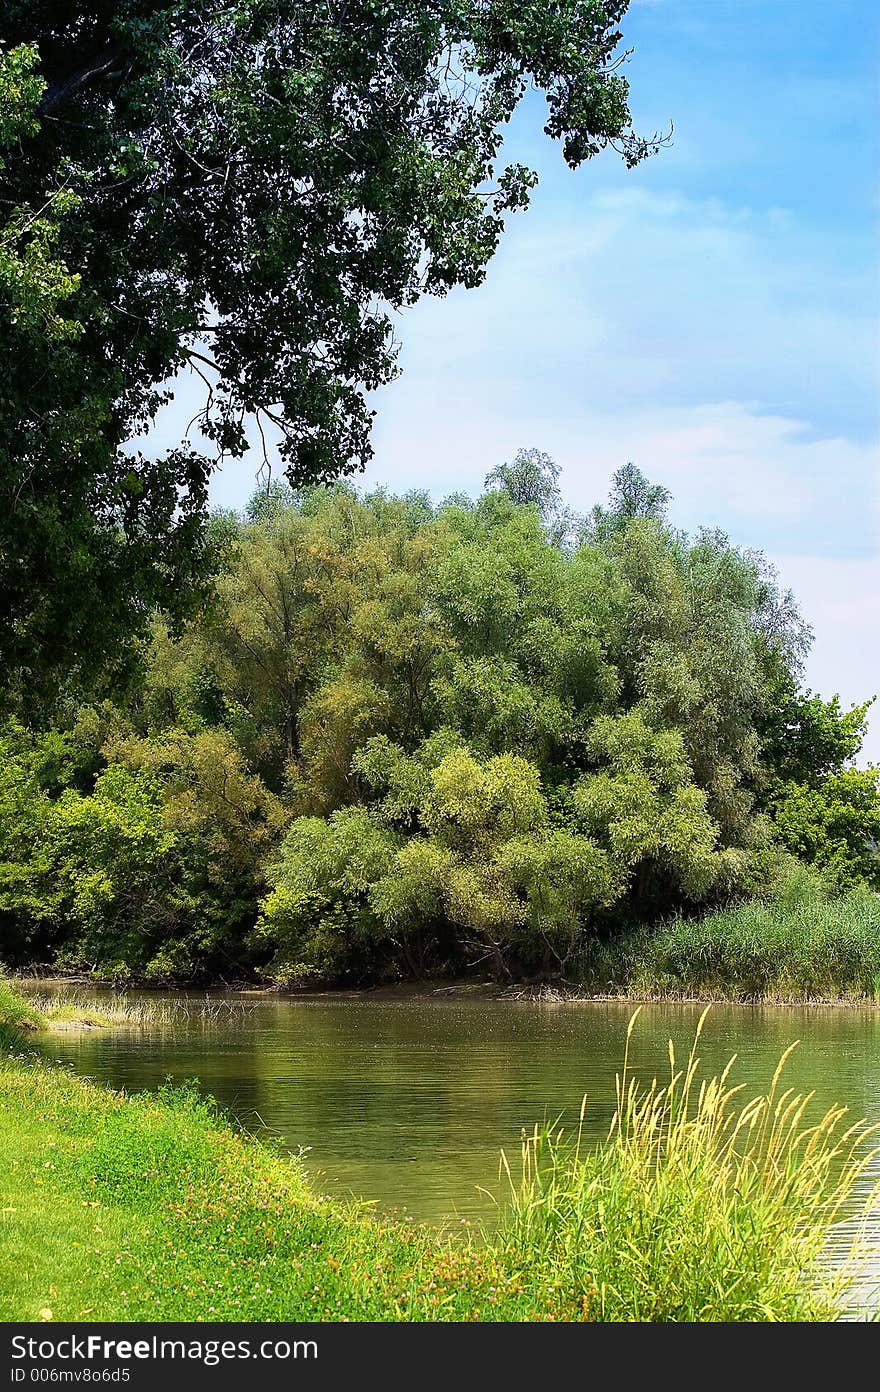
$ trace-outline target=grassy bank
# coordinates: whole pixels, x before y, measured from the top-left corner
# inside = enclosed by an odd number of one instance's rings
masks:
[[[128,1022],[126,1009],[112,1004],[103,1010],[96,1010],[92,1003],[77,996],[64,993],[46,994],[29,992],[22,994],[4,976],[0,975],[0,1029],[16,1034],[62,1030],[73,1028],[104,1028]]]
[[[723,911],[634,930],[596,949],[587,986],[596,992],[626,995],[639,999],[677,998],[790,1001],[829,1000],[880,1000],[880,897],[867,890],[832,899],[806,894],[772,904],[753,899]]]
[[[606,1144],[588,1153],[559,1135],[536,1133],[524,1140],[522,1172],[508,1173],[505,1213],[496,1234],[484,1244],[390,1220],[320,1197],[306,1184],[297,1163],[232,1130],[193,1089],[127,1097],[85,1081],[22,1052],[6,1026],[7,1054],[0,1068],[0,1318],[87,1320],[826,1320],[840,1314],[841,1279],[823,1270],[820,1253],[860,1170],[852,1148],[865,1149],[863,1129],[847,1132],[840,1112],[810,1120],[803,1104],[776,1086],[743,1108],[724,1078],[697,1088],[697,1058],[673,1069],[669,1086],[641,1092],[622,1074],[616,1114]]]

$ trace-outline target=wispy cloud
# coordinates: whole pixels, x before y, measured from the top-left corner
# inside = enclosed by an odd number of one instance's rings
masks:
[[[419,398],[395,414],[393,428],[384,420],[377,431],[378,452],[367,478],[405,488],[417,479],[438,495],[453,488],[478,492],[484,472],[523,445],[535,445],[550,452],[563,469],[563,487],[570,504],[585,510],[604,495],[612,472],[630,459],[652,478],[663,483],[674,493],[676,520],[689,527],[708,525],[725,527],[741,542],[769,549],[811,550],[818,555],[867,555],[875,549],[880,529],[876,482],[880,456],[877,446],[836,437],[815,438],[809,423],[765,414],[753,403],[723,402],[611,412],[581,410],[559,417],[542,413],[525,396],[518,408],[497,409],[462,396],[447,415],[442,403]]]
[[[403,368],[409,377],[432,375],[437,386],[476,374],[493,390],[520,401],[524,390],[558,411],[610,401],[623,408],[636,404],[758,399],[774,412],[812,421],[823,431],[869,434],[876,427],[879,377],[875,322],[880,296],[876,268],[864,247],[840,248],[830,265],[822,243],[795,217],[779,206],[760,211],[715,199],[693,200],[674,190],[656,192],[635,188],[600,192],[583,203],[549,200],[536,206],[530,223],[515,224],[481,291],[456,293],[440,304],[424,302],[403,322]],[[382,401],[383,412],[394,411],[394,387]]]

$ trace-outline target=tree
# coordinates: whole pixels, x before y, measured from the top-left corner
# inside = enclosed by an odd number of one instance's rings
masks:
[[[838,774],[853,761],[861,748],[866,730],[868,712],[875,698],[844,710],[837,695],[826,701],[810,690],[800,691],[790,673],[777,674],[774,684],[774,697],[762,729],[762,744],[764,755],[779,780],[815,786],[824,778]]]
[[[353,797],[349,766],[356,747],[371,734],[387,729],[409,746],[426,734],[427,706],[436,657],[449,643],[441,625],[425,605],[424,574],[443,544],[443,534],[418,498],[391,499],[377,493],[362,502],[349,486],[339,484],[272,505],[259,520],[240,527],[228,543],[211,604],[182,645],[192,649],[180,672],[164,644],[161,663],[151,656],[149,684],[165,672],[173,719],[192,701],[195,666],[203,695],[212,683],[229,721],[253,762],[274,784],[299,788],[305,810],[326,812]]]
[[[401,839],[375,820],[363,808],[337,810],[329,819],[301,818],[294,823],[270,872],[272,889],[263,902],[255,936],[272,949],[271,974],[282,983],[339,978],[349,974],[376,972],[383,948],[389,956],[389,933],[381,918],[370,909],[369,896],[373,886],[392,863]]]
[[[362,980],[487,964],[498,975],[575,973],[595,941],[635,920],[646,923],[745,894],[776,895],[799,858],[817,867],[829,888],[877,882],[880,805],[876,772],[853,769],[867,709],[826,702],[798,685],[799,656],[808,635],[763,559],[710,530],[691,537],[640,511],[569,554],[555,546],[533,503],[517,504],[505,488],[435,507],[419,492],[399,498],[337,485],[263,490],[244,516],[215,519],[218,573],[210,600],[179,634],[157,617],[143,652],[144,676],[117,704],[65,705],[55,726],[38,734],[15,722],[0,728],[0,934],[8,952],[163,979],[260,969],[281,980]]]
[[[865,882],[880,890],[880,772],[875,768],[857,769],[854,762],[864,739],[868,712],[875,698],[844,710],[837,695],[826,701],[810,690],[800,691],[790,672],[776,670],[773,679],[773,697],[761,730],[763,755],[770,774],[762,797],[781,843],[806,863],[816,866],[833,889],[841,891]]]
[[[197,424],[220,458],[245,453],[247,420],[275,436],[292,483],[326,480],[357,467],[370,455],[368,394],[395,373],[393,314],[422,296],[480,283],[509,213],[526,206],[536,176],[520,164],[498,167],[504,127],[531,83],[547,93],[547,132],[573,169],[610,144],[631,167],[657,146],[631,131],[627,87],[615,53],[628,0],[564,0],[550,8],[536,0],[354,0],[350,3],[262,0],[111,0],[8,0],[0,16],[1,200],[10,210],[0,271],[0,546],[0,671],[32,689],[39,670],[74,664],[86,675],[107,675],[117,653],[157,604],[178,612],[207,563],[200,545],[210,459],[185,446],[153,460],[126,447],[151,424],[183,368],[202,377],[206,399]]]
[[[635,708],[624,715],[600,717],[590,733],[590,750],[606,766],[578,781],[571,797],[579,824],[606,846],[619,875],[632,881],[632,901],[636,911],[649,916],[680,894],[694,902],[705,898],[722,872],[723,862],[717,848],[718,827],[709,814],[706,794],[695,784],[681,733],[676,730],[653,730],[641,710]]]
[[[770,808],[782,843],[798,857],[819,869],[833,889],[839,892],[866,883],[880,893],[880,771],[874,768],[860,770],[850,767],[830,775],[813,784],[786,782],[777,786]]]
[[[485,484],[486,489],[498,488],[503,491],[519,506],[531,505],[537,508],[542,520],[546,520],[560,505],[561,493],[558,483],[561,468],[545,453],[535,448],[519,450],[512,461],[496,466],[486,475]]]
[[[39,209],[14,208],[0,227],[0,287],[10,321],[57,341],[77,336],[80,326],[60,313],[60,306],[79,289],[79,277],[71,274],[53,252],[60,233],[60,217],[76,208],[78,200],[71,190],[62,188],[54,191]],[[40,126],[35,115],[45,84],[36,71],[39,57],[34,47],[22,46],[0,55],[0,173],[4,169],[16,144],[35,134]]]
[[[544,527],[545,533],[554,546],[567,551],[572,549],[582,528],[582,521],[574,511],[563,506],[558,480],[562,469],[545,453],[533,448],[519,450],[512,461],[497,466],[488,473],[485,479],[485,487],[499,490],[518,506],[530,506],[536,508]]]
[[[257,897],[265,887],[264,866],[288,820],[280,804],[249,769],[231,737],[223,730],[204,730],[191,735],[176,729],[148,740],[117,733],[103,745],[103,766],[84,793],[71,784],[77,753],[72,735],[61,749],[10,724],[0,738],[0,925],[6,959],[55,957],[69,965],[90,967],[104,974],[184,979],[239,969],[247,954],[246,938],[256,916]]]
[[[596,541],[608,540],[635,518],[647,518],[659,523],[665,522],[667,506],[672,495],[660,484],[651,484],[639,468],[630,461],[613,475],[607,508],[597,504],[592,509],[587,525],[587,534]]]

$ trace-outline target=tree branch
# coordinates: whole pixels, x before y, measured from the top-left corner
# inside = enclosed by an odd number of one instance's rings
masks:
[[[50,83],[39,104],[37,114],[43,116],[50,114],[60,104],[95,78],[121,75],[121,68],[116,72],[110,72],[123,56],[118,49],[113,49],[109,53],[91,59],[61,81]]]

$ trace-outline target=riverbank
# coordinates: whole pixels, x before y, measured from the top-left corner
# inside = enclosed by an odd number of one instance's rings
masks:
[[[465,999],[597,1000],[730,1002],[771,1004],[874,1005],[880,1003],[880,897],[867,889],[834,898],[821,898],[811,893],[785,901],[748,900],[711,914],[631,927],[612,938],[597,938],[586,953],[578,974],[569,980],[531,981],[457,978],[293,990],[249,981],[213,985],[236,996],[290,995],[330,999],[359,998],[366,994],[378,1000],[435,996]],[[77,984],[97,984],[89,976],[57,978],[37,975],[27,982],[28,993],[42,986],[69,992],[75,1000]],[[106,1011],[125,1011],[108,992]],[[147,989],[163,989],[154,982]]]
[[[55,996],[29,992],[23,994],[7,979],[0,975],[0,1040],[4,1032],[13,1036],[34,1033],[56,1033],[69,1031],[107,1028],[124,1022],[128,1013],[124,1007],[112,1002],[105,1010],[96,1010],[92,1004],[63,992]]]
[[[845,1138],[842,1113],[828,1114],[808,1136],[809,1118],[776,1084],[743,1111],[724,1080],[709,1082],[699,1097],[696,1064],[676,1068],[673,1090],[622,1088],[613,1133],[595,1150],[537,1131],[525,1141],[521,1167],[510,1165],[506,1213],[491,1238],[370,1216],[369,1209],[324,1198],[308,1183],[298,1162],[230,1127],[211,1102],[188,1089],[130,1096],[98,1086],[26,1053],[25,1039],[5,1028],[7,1053],[0,1067],[0,1319],[136,1320],[699,1320],[832,1319],[841,1312],[842,1267],[833,1274],[818,1263],[830,1229],[859,1179],[861,1161],[850,1164],[844,1153],[859,1134]]]

